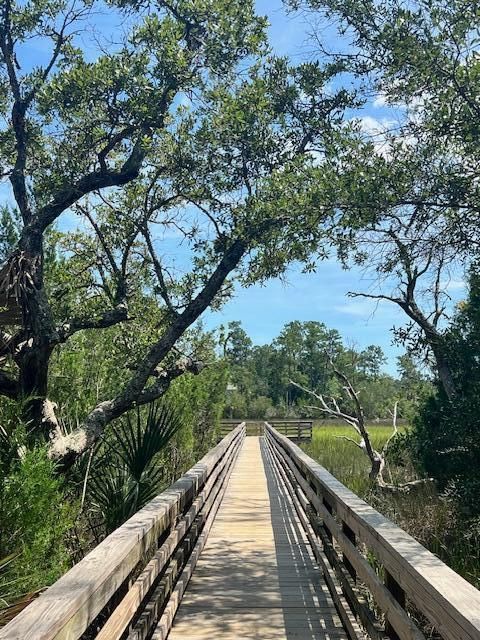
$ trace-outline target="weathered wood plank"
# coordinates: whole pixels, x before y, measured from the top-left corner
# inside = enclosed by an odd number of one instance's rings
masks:
[[[480,592],[443,563],[404,531],[391,522],[349,490],[321,466],[285,437],[267,426],[266,432],[288,456],[303,475],[313,485],[318,496],[325,496],[343,522],[353,531],[358,540],[374,551],[377,557],[415,605],[435,626],[445,640],[480,640]],[[347,554],[350,561],[357,555],[351,542],[341,531],[335,533]],[[334,529],[337,524],[324,508],[322,515],[330,528]]]
[[[145,554],[154,544],[161,534],[169,528],[176,518],[195,497],[219,461],[243,434],[243,426],[239,426],[226,437],[186,474],[166,491],[159,495],[101,543],[88,555],[59,580],[10,623],[0,630],[0,640],[76,640],[96,617]]]
[[[113,612],[97,636],[97,640],[115,640],[120,637],[127,626],[136,613],[156,578],[169,561],[176,548],[201,512],[209,510],[218,491],[216,486],[217,481],[221,484],[229,468],[230,458],[226,456],[209,476],[208,480],[188,511],[162,545],[130,588],[125,596]],[[234,455],[240,444],[239,442],[235,447]]]
[[[307,514],[305,510],[307,503],[292,475],[284,466],[278,453],[267,439],[270,455],[279,475],[282,479],[283,483],[290,495],[300,521],[305,530],[314,555],[322,571],[327,586],[335,604],[338,613],[345,629],[347,630],[350,640],[361,640],[365,638],[363,631],[357,622],[348,603],[343,594],[332,569],[329,564],[322,547],[318,541],[314,532],[309,522]]]
[[[178,640],[186,638],[298,638],[315,640],[329,638],[346,640],[347,636],[311,550],[305,531],[294,509],[291,498],[281,482],[265,450],[261,448],[259,438],[247,436],[204,550],[180,606],[168,640]]]
[[[201,553],[206,543],[211,528],[225,492],[232,469],[230,467],[219,491],[219,493],[206,520],[204,529],[173,591],[170,599],[165,608],[152,636],[152,640],[166,640],[172,626],[173,620],[182,599],[183,595],[195,568]],[[233,460],[232,467],[235,461]]]
[[[424,636],[382,582],[367,560],[360,553],[343,531],[323,502],[311,488],[308,482],[304,479],[288,456],[287,452],[277,447],[276,449],[284,462],[289,466],[305,494],[322,518],[330,533],[337,541],[360,577],[365,582],[377,603],[392,622],[401,640],[424,640]]]

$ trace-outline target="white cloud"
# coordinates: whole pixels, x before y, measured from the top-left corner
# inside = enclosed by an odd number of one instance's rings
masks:
[[[441,288],[446,291],[458,291],[466,289],[466,282],[462,279],[451,278],[453,279],[441,282]]]
[[[379,92],[376,96],[373,102],[373,107],[378,108],[388,106],[387,95],[383,92]]]
[[[395,121],[388,118],[377,118],[367,115],[366,115],[356,119],[361,131],[371,138],[377,153],[378,154],[388,159],[390,156],[390,145],[388,139],[388,133],[395,127],[396,123]]]
[[[367,115],[357,119],[358,120],[361,130],[370,135],[375,136],[384,135],[395,125],[395,121],[387,118],[383,118],[379,119]]]

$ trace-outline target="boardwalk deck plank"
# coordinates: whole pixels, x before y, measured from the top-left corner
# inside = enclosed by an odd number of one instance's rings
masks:
[[[288,495],[279,483],[276,475],[263,451],[261,438],[252,436],[246,438],[206,545],[175,619],[169,640],[239,640],[243,639],[282,640],[347,640],[348,636],[344,630]]]

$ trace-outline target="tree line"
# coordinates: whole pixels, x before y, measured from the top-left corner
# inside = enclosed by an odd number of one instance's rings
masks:
[[[269,344],[255,345],[237,320],[228,324],[223,330],[220,337],[223,353],[229,365],[229,385],[224,412],[225,417],[266,419],[276,417],[322,417],[322,413],[314,408],[310,391],[329,397],[341,397],[342,385],[335,374],[335,368],[342,371],[361,394],[362,405],[366,418],[372,421],[382,420],[390,423],[395,405],[399,405],[398,416],[406,420],[411,420],[422,399],[431,388],[429,373],[421,369],[410,355],[405,354],[397,358],[398,377],[384,372],[386,358],[380,346],[371,345],[362,350],[346,346],[339,332],[318,321],[295,321],[287,323],[276,338]]]

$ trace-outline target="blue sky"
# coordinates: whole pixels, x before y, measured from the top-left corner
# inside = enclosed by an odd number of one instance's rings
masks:
[[[340,332],[346,344],[360,348],[373,344],[381,345],[388,359],[386,370],[394,374],[396,357],[403,351],[392,344],[391,327],[405,324],[405,315],[395,305],[385,302],[378,304],[374,301],[346,297],[349,291],[366,291],[373,284],[360,269],[344,270],[333,258],[319,264],[316,273],[302,274],[300,266],[293,266],[286,275],[285,282],[274,280],[262,286],[257,285],[244,289],[237,287],[235,297],[219,311],[207,313],[203,319],[204,327],[211,329],[233,320],[240,320],[256,345],[269,342],[278,334],[285,323],[294,320],[317,320]],[[270,42],[275,53],[289,57],[295,62],[310,58],[315,52],[316,45],[310,35],[312,28],[308,16],[287,14],[280,0],[258,0],[257,7],[259,13],[268,17]],[[384,124],[390,124],[396,117],[395,112],[384,104],[380,96],[369,104],[361,114],[363,128],[371,133]],[[40,63],[45,53],[40,42],[30,42],[23,63]],[[176,254],[181,263],[183,251],[172,238],[163,243],[163,254]],[[339,42],[332,27],[322,27],[322,37],[334,47],[338,49]],[[452,281],[450,292],[454,301],[462,298],[464,291],[460,277]],[[100,16],[95,26],[96,30],[105,33],[113,27],[107,20],[108,16]],[[11,200],[9,184],[0,184],[0,200],[7,201]],[[61,228],[68,229],[75,225],[74,219],[67,214],[61,222]]]
[[[277,279],[269,282],[264,286],[256,285],[246,289],[237,288],[237,295],[219,311],[207,314],[204,324],[209,328],[234,320],[241,320],[245,329],[255,343],[260,344],[271,341],[278,334],[285,323],[294,320],[317,320],[339,331],[347,344],[362,348],[372,344],[381,346],[387,357],[386,371],[396,374],[396,357],[404,351],[392,343],[391,327],[405,324],[405,314],[393,303],[347,297],[348,291],[368,291],[373,283],[359,267],[345,271],[334,258],[319,264],[316,273],[302,274],[300,266],[291,268],[284,283]],[[258,13],[268,16],[270,24],[269,35],[274,50],[277,54],[290,56],[296,63],[315,54],[315,44],[310,35],[312,27],[308,15],[287,15],[280,0],[257,0]],[[361,113],[364,128],[371,132],[397,118],[397,113],[385,106],[380,96]],[[462,297],[464,291],[462,282],[459,277],[450,283],[450,294],[454,301]],[[322,34],[333,46],[338,47],[338,40],[334,42],[335,35],[331,26],[322,29]]]

